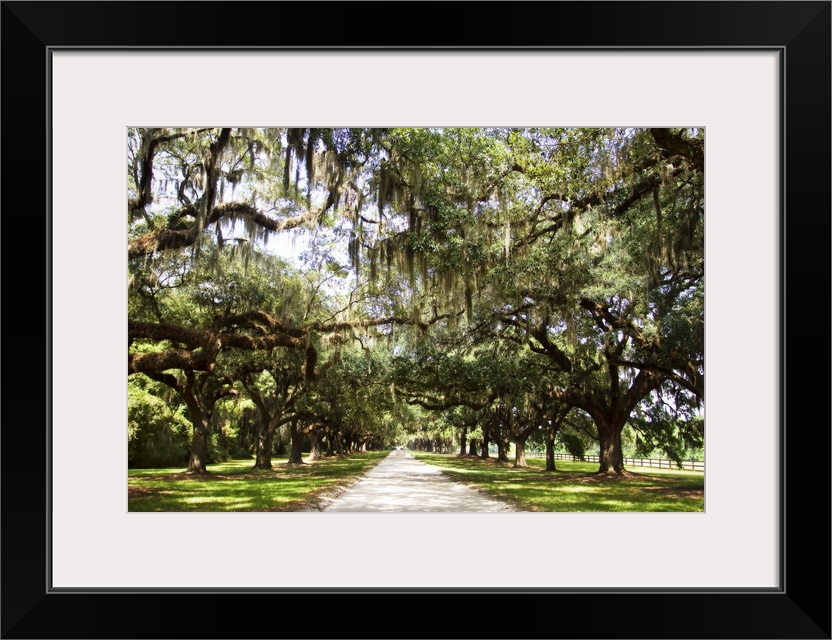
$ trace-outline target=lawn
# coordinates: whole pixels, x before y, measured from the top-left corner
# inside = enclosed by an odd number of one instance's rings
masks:
[[[528,458],[529,468],[513,468],[513,462],[500,462],[494,458],[484,459],[447,454],[411,452],[418,460],[436,466],[450,478],[476,487],[482,491],[506,501],[525,511],[564,512],[704,512],[704,473],[695,471],[663,470],[632,467],[626,475],[620,477],[594,474],[599,464],[565,461],[556,461],[557,472],[546,472],[544,459]]]
[[[308,464],[288,466],[285,458],[273,458],[273,470],[253,470],[253,458],[208,465],[209,474],[202,476],[185,474],[182,468],[128,470],[128,512],[251,512],[316,510],[323,495],[337,492],[350,485],[387,455],[389,451],[376,451],[322,459]]]
[[[484,492],[504,500],[525,511],[560,512],[704,512],[704,474],[700,472],[650,469],[633,467],[622,477],[596,475],[597,463],[557,461],[557,472],[546,473],[543,459],[528,458],[529,468],[514,468],[511,462],[418,452],[411,454],[423,462],[436,466],[450,478],[476,487]],[[287,466],[285,457],[273,459],[273,470],[252,470],[253,459],[237,460],[208,466],[210,474],[203,476],[185,474],[181,468],[128,470],[128,511],[133,512],[249,512],[318,510],[322,498],[340,491],[352,484],[387,455],[389,451],[377,451],[323,459],[300,466]]]

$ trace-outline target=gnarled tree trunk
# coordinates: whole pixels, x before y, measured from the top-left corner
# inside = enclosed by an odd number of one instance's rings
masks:
[[[303,432],[296,419],[290,422],[290,428],[291,442],[290,455],[287,464],[291,465],[298,464],[305,464],[302,458]]]
[[[661,378],[646,370],[640,370],[626,390],[621,384],[618,366],[610,361],[608,368],[610,375],[609,388],[579,393],[566,394],[567,399],[574,406],[580,407],[592,417],[599,435],[599,474],[625,474],[621,441],[621,433],[631,413],[637,404],[659,385]]]
[[[600,451],[599,456],[599,468],[598,472],[604,474],[622,474],[625,472],[623,460],[623,452],[621,444],[621,432],[626,421],[612,421],[596,418],[595,422],[598,430],[599,436]]]
[[[255,460],[254,469],[272,469],[272,459],[271,461],[273,432],[269,425],[265,420],[261,420],[261,425],[258,431],[255,447]]]
[[[201,474],[208,473],[207,469],[208,451],[208,420],[195,398],[184,398],[191,414],[193,426],[193,434],[188,464],[187,473],[192,474]]]

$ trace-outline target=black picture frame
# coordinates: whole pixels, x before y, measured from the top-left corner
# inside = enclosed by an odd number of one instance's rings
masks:
[[[2,2],[2,14],[2,298],[5,308],[2,326],[2,541],[0,618],[3,638],[234,638],[310,636],[332,638],[436,637],[623,638],[830,638],[830,329],[830,2],[587,2],[389,3],[201,2]],[[67,47],[98,50],[138,47],[195,49],[279,47],[408,48],[592,48],[733,50],[766,48],[779,51],[784,88],[781,99],[782,129],[781,364],[781,586],[776,590],[584,591],[548,593],[539,591],[345,590],[298,592],[96,592],[54,593],[49,587],[48,537],[50,465],[50,324],[61,320],[50,316],[50,236],[48,87],[51,51]],[[238,27],[225,29],[222,15],[243,16]],[[749,489],[753,490],[754,463],[748,460]]]

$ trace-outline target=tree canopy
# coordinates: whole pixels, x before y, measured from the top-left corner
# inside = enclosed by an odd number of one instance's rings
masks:
[[[300,463],[301,441],[332,450],[385,446],[406,441],[422,446],[473,451],[514,443],[519,466],[529,437],[573,444],[586,437],[597,443],[601,473],[623,473],[622,431],[632,429],[643,450],[658,447],[677,460],[685,446],[702,447],[704,435],[704,133],[702,129],[410,128],[217,128],[167,129],[137,128],[128,130],[128,371],[131,393],[131,423],[157,434],[163,413],[171,424],[191,423],[188,470],[203,474],[224,405],[236,403],[232,422],[257,426],[241,441],[263,469],[279,440],[291,443],[290,462]]]

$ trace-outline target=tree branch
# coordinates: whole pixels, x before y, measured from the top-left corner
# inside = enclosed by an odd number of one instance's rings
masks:
[[[674,134],[669,128],[651,128],[650,132],[654,139],[662,154],[666,159],[671,160],[673,156],[680,156],[687,160],[692,168],[699,170],[704,170],[704,142],[700,140],[684,137],[679,133]]]
[[[213,369],[215,358],[220,346],[220,341],[216,340],[214,344],[206,348],[201,348],[191,351],[176,349],[153,353],[133,353],[128,355],[128,375],[141,372],[147,375],[172,369],[194,370],[201,371],[209,371]]]
[[[642,362],[637,362],[626,360],[615,360],[613,364],[624,366],[628,366],[635,369],[647,371],[660,374],[668,379],[689,391],[701,399],[704,399],[704,380],[700,377],[695,381],[691,381],[687,379],[671,369],[657,364]]]
[[[232,202],[215,206],[204,222],[204,226],[223,220],[234,221],[242,219],[248,219],[258,226],[275,233],[296,228],[319,218],[326,209],[312,209],[289,218],[274,219],[247,203]],[[200,231],[196,224],[184,229],[173,229],[169,228],[153,230],[128,243],[128,258],[134,258],[153,255],[163,250],[178,249],[196,244]],[[170,220],[176,220],[186,217],[196,218],[198,214],[197,206],[192,205],[179,210]]]

